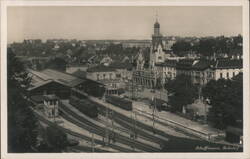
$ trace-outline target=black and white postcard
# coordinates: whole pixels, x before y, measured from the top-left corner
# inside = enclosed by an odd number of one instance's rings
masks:
[[[3,0],[1,4],[1,150],[3,159],[22,158],[129,158],[238,158],[245,159],[249,158],[249,46],[249,1],[243,0],[171,1],[89,1],[55,1]]]

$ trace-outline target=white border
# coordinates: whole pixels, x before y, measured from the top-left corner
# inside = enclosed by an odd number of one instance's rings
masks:
[[[157,159],[164,158],[191,158],[189,159],[198,158],[237,158],[246,159],[250,158],[249,151],[250,148],[249,143],[249,138],[248,134],[250,134],[249,129],[249,115],[250,111],[249,104],[249,2],[246,0],[177,0],[171,0],[167,1],[163,0],[146,0],[142,1],[138,0],[122,0],[118,1],[112,0],[107,1],[101,0],[94,0],[72,1],[68,0],[60,1],[46,1],[42,0],[34,1],[23,1],[17,0],[1,1],[1,37],[2,38],[1,45],[1,114],[1,158],[14,159],[18,158],[31,159],[35,158],[40,159],[44,158],[48,159],[63,158],[67,159],[74,158],[78,159],[83,158],[94,158],[98,159],[109,158],[121,158],[119,159],[128,158],[142,158],[140,159],[151,158]],[[7,38],[7,6],[78,6],[243,6],[243,48],[244,52],[243,56],[244,84],[244,131],[244,153],[135,153],[76,153],[62,153],[58,154],[54,153],[50,154],[33,154],[29,153],[23,154],[11,154],[7,153],[7,106],[7,78],[6,74],[7,72],[6,67],[7,65],[6,60]]]

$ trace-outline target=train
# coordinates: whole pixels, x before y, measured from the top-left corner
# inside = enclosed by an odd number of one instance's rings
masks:
[[[106,102],[107,102],[115,106],[125,110],[130,111],[132,110],[132,101],[129,101],[125,99],[115,96],[106,96],[105,98]]]
[[[81,99],[75,96],[71,95],[70,98],[69,103],[81,112],[87,116],[91,118],[97,118],[98,116],[98,110],[97,106],[93,103],[89,101],[86,99]]]

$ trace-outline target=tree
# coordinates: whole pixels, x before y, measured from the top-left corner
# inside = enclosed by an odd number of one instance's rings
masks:
[[[52,147],[54,153],[55,152],[60,152],[64,151],[67,146],[68,146],[67,134],[63,132],[63,131],[58,128],[53,126],[50,126],[46,128],[46,136],[48,144],[48,145]]]
[[[8,152],[32,152],[34,147],[36,146],[37,130],[37,120],[29,107],[29,103],[27,100],[27,94],[26,90],[29,86],[31,78],[30,78],[25,70],[24,66],[15,56],[11,49],[8,48],[7,55],[7,77],[8,79],[7,83],[8,95]]]
[[[190,42],[188,42],[181,40],[183,41],[177,41],[177,42],[173,44],[172,49],[174,53],[175,54],[179,56],[185,56],[185,52],[186,53],[189,51],[191,51],[191,47],[192,49]]]
[[[201,39],[199,43],[198,50],[199,53],[204,56],[212,56],[215,51],[216,41],[214,38],[211,38],[207,39]]]
[[[47,67],[49,68],[61,71],[66,71],[66,67],[67,63],[64,59],[60,58],[57,58],[53,59],[49,61],[48,60]]]
[[[243,113],[243,76],[244,75],[240,74],[236,76],[231,80],[220,79],[216,81],[215,80],[211,81],[202,89],[202,93],[204,97],[209,99],[212,107],[210,108],[208,116],[208,120],[212,122],[216,128],[223,129],[230,125],[233,126],[242,127]],[[240,121],[242,122],[237,122]]]
[[[184,75],[179,75],[173,80],[169,80],[166,84],[165,86],[168,92],[168,104],[172,106],[171,110],[175,112],[176,111],[181,112],[184,105],[192,104],[198,97],[198,87],[192,84],[192,82],[190,76]]]

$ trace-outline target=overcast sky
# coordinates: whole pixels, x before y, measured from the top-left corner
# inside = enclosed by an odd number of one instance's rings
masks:
[[[24,39],[40,39],[61,38],[85,40],[96,39],[150,39],[153,32],[153,26],[157,12],[158,17],[161,27],[161,33],[166,36],[170,35],[185,36],[216,36],[223,35],[228,36],[242,34],[242,7],[186,7],[174,7],[166,6],[164,7],[8,7],[7,19],[8,21],[8,42],[21,41]]]

